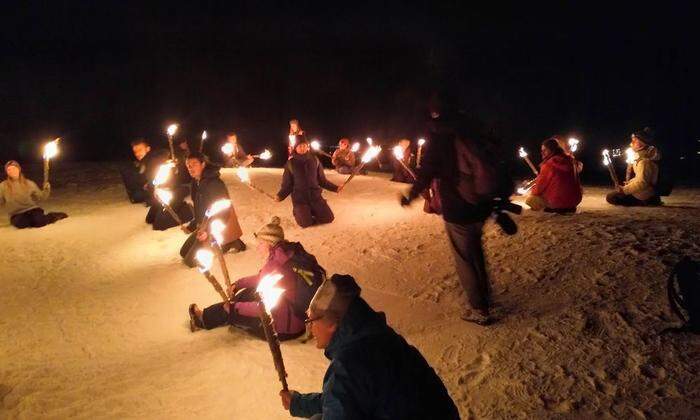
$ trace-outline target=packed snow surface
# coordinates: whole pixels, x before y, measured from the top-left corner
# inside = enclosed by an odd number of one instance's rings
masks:
[[[340,195],[325,193],[337,219],[332,225],[300,229],[292,218],[290,200],[278,203],[238,182],[232,170],[224,170],[224,177],[244,230],[244,242],[254,245],[252,233],[274,215],[280,216],[288,239],[301,242],[330,273],[348,273],[355,276],[371,306],[386,313],[390,324],[425,355],[444,381],[463,418],[539,418],[554,417],[649,418],[692,418],[700,413],[700,338],[686,334],[658,335],[659,331],[678,322],[668,311],[665,284],[670,269],[682,254],[700,258],[700,190],[677,189],[661,208],[617,209],[604,203],[605,188],[587,188],[577,215],[564,216],[526,212],[517,218],[520,233],[509,238],[490,222],[485,229],[484,243],[492,278],[497,324],[484,328],[459,320],[461,293],[440,217],[423,213],[421,201],[404,210],[396,197],[406,186],[389,182],[385,173],[356,177]],[[15,230],[2,216],[0,266],[0,418],[178,418],[289,419],[277,396],[280,387],[266,343],[231,327],[190,333],[186,307],[194,301],[203,306],[217,302],[217,296],[202,274],[181,264],[178,251],[185,237],[177,228],[158,233],[144,223],[145,207],[128,203],[114,165],[81,164],[59,166],[54,176],[54,193],[43,208],[69,212],[70,218],[41,229]],[[328,362],[314,344],[292,341],[281,344],[292,390],[319,391]],[[261,262],[252,246],[244,253],[225,256],[233,278],[255,273]],[[281,178],[280,169],[252,169],[251,178],[258,186],[274,194]],[[339,183],[344,177],[327,171],[329,179]]]

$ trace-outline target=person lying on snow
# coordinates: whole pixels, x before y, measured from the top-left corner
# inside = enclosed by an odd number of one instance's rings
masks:
[[[638,156],[633,165],[634,177],[627,182],[622,186],[617,186],[617,191],[609,193],[606,198],[607,202],[614,205],[629,206],[653,206],[662,204],[660,198],[656,191],[657,183],[659,179],[659,167],[658,163],[661,159],[661,153],[653,144],[653,137],[650,130],[646,129],[632,134],[630,146]]]
[[[307,322],[316,340],[316,347],[323,350],[330,363],[323,380],[322,392],[303,394],[293,390],[280,392],[283,406],[292,416],[320,419],[459,419],[459,413],[440,378],[416,348],[407,343],[404,338],[387,325],[385,315],[374,311],[360,295],[360,288],[351,276],[337,274],[323,282],[309,305]]]
[[[550,138],[542,143],[541,147],[542,161],[538,175],[526,201],[532,210],[559,213],[575,213],[577,205],[582,201],[582,190],[577,171],[575,160],[562,149],[556,139]]]
[[[42,190],[31,180],[24,177],[20,164],[17,161],[11,160],[5,164],[6,180],[0,182],[0,205],[5,207],[10,217],[10,223],[17,228],[42,227],[68,217],[66,213],[58,212],[52,212],[45,214],[43,209],[39,207],[38,202],[47,199],[50,194],[50,184],[45,182]]]
[[[275,286],[285,290],[278,303],[271,311],[274,328],[281,340],[298,337],[305,333],[305,311],[316,291],[325,278],[325,270],[318,263],[315,257],[307,252],[300,243],[286,241],[279,217],[273,217],[270,223],[263,226],[255,235],[257,242],[257,251],[264,257],[265,261],[258,274],[241,278],[234,283],[229,291],[230,301],[218,303],[201,310],[195,303],[191,304],[189,309],[191,330],[210,329],[229,324],[249,331],[259,337],[265,337],[260,323],[258,303],[255,299],[255,291],[261,279],[267,275],[276,273],[283,276]]]
[[[227,188],[220,178],[218,168],[207,164],[203,155],[198,153],[193,153],[187,157],[186,162],[187,170],[192,178],[191,191],[191,196],[194,207],[194,217],[188,225],[182,227],[183,231],[189,235],[179,252],[187,266],[192,267],[196,266],[195,259],[196,252],[210,240],[208,232],[204,231],[198,232],[199,228],[206,217],[206,212],[214,202],[223,199],[230,199]],[[245,250],[246,246],[241,239],[242,231],[233,207],[228,211],[216,216],[226,224],[226,229],[223,234],[224,242],[221,246],[223,252],[233,251],[240,252]]]
[[[322,196],[322,188],[333,192],[340,193],[342,189],[326,179],[323,167],[318,158],[313,154],[309,152],[309,144],[305,137],[298,135],[292,156],[285,165],[281,187],[277,195],[277,201],[282,201],[291,194],[293,206],[293,214],[297,224],[303,228],[316,224],[324,224],[331,223],[334,219],[334,214]]]
[[[335,150],[332,156],[332,161],[337,173],[347,175],[352,173],[356,165],[356,158],[355,153],[351,150],[349,138],[341,138],[338,144],[338,149]]]

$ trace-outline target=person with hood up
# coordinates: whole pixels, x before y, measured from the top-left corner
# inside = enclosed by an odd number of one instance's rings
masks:
[[[181,227],[184,232],[189,234],[180,251],[183,261],[187,266],[192,267],[196,266],[195,257],[196,253],[209,239],[209,233],[205,231],[199,231],[199,228],[206,217],[206,212],[213,203],[221,199],[230,199],[227,188],[219,176],[219,170],[214,166],[209,166],[202,154],[194,153],[187,157],[186,163],[189,174],[192,178],[191,191],[191,196],[194,207],[194,217],[188,225]],[[216,217],[226,223],[226,229],[223,234],[225,243],[221,245],[222,251],[227,253],[230,249],[239,252],[244,251],[246,246],[241,239],[242,231],[233,206],[229,210]]]
[[[360,288],[351,276],[335,274],[321,285],[309,305],[307,322],[315,338],[317,348],[322,349],[330,364],[324,377],[322,392],[303,394],[293,390],[280,392],[283,406],[292,416],[319,419],[459,419],[458,410],[440,378],[416,348],[407,343],[405,339],[388,326],[384,313],[374,311],[360,295]]]
[[[335,150],[332,156],[332,161],[337,173],[346,175],[352,173],[356,165],[356,158],[355,154],[350,147],[350,142],[348,138],[341,138],[338,144],[338,149]]]
[[[609,193],[606,198],[607,202],[614,205],[629,206],[650,206],[660,205],[661,201],[656,189],[659,178],[659,165],[658,163],[661,159],[661,153],[653,144],[653,136],[650,129],[646,129],[632,134],[630,146],[636,154],[636,158],[632,168],[634,176],[622,186],[617,186],[617,191]]]
[[[292,156],[285,165],[281,187],[276,197],[277,201],[282,201],[291,194],[293,206],[293,214],[297,224],[303,228],[316,224],[322,224],[331,223],[334,219],[334,214],[322,196],[322,188],[333,192],[340,193],[342,189],[326,179],[323,166],[315,155],[309,152],[310,146],[305,137],[299,135]]]
[[[260,280],[268,274],[281,274],[283,276],[275,285],[284,290],[281,299],[271,310],[274,328],[281,340],[296,338],[305,333],[305,311],[318,288],[325,278],[325,270],[318,263],[315,257],[307,252],[300,243],[286,241],[279,217],[273,217],[271,221],[254,234],[257,242],[257,250],[264,259],[264,263],[258,274],[241,278],[234,283],[229,291],[230,301],[217,303],[202,310],[195,304],[191,304],[189,310],[191,330],[210,329],[225,325],[231,325],[245,329],[260,337],[265,337],[259,319],[259,307],[254,295]]]
[[[0,205],[5,207],[10,217],[10,223],[17,228],[42,227],[68,217],[66,213],[56,212],[52,212],[45,214],[43,209],[39,207],[38,202],[47,199],[50,194],[50,183],[44,182],[43,189],[39,189],[35,182],[24,177],[20,164],[16,161],[10,160],[4,166],[7,179],[0,183]]]
[[[582,198],[582,190],[573,158],[565,153],[555,138],[550,138],[542,143],[541,147],[542,161],[538,175],[527,199],[526,203],[532,210],[559,213],[574,213]]]

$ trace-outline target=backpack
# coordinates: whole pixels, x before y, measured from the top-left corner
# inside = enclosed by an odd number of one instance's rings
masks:
[[[662,159],[658,164],[659,171],[658,172],[658,177],[655,189],[656,194],[660,196],[670,196],[674,186],[675,176],[675,167],[669,163],[669,159]]]
[[[295,293],[291,296],[286,297],[295,315],[300,319],[304,319],[311,300],[320,286],[326,278],[326,272],[324,268],[320,266],[314,256],[306,252],[301,244],[297,243],[293,243],[295,251],[292,257],[287,261],[286,265],[295,275]]]
[[[700,333],[700,264],[685,256],[674,268],[668,279],[667,288],[668,296],[671,309],[684,323],[683,327],[669,329],[667,330],[684,331],[688,331]],[[687,319],[683,312],[684,310],[687,314]]]

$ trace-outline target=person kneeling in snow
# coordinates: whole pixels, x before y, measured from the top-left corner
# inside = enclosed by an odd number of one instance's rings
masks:
[[[346,175],[352,173],[356,165],[356,158],[355,154],[350,147],[350,143],[348,138],[340,138],[338,145],[338,149],[335,150],[332,156],[332,161],[337,173]]]
[[[219,176],[219,170],[213,166],[208,166],[203,155],[196,153],[189,155],[186,161],[187,170],[192,178],[191,191],[191,196],[194,206],[194,219],[186,226],[182,226],[182,230],[190,235],[182,246],[180,253],[185,264],[191,267],[195,266],[195,254],[209,238],[207,231],[197,231],[206,217],[206,212],[214,202],[223,199],[230,199],[227,188]],[[223,234],[224,242],[221,246],[224,253],[230,250],[237,252],[245,251],[246,245],[241,241],[242,231],[233,207],[229,211],[223,213],[223,217],[219,216],[226,225],[226,229]]]
[[[257,240],[257,251],[267,259],[257,275],[241,278],[233,284],[229,294],[232,298],[230,302],[217,303],[202,310],[194,303],[189,306],[191,331],[203,328],[211,329],[228,324],[248,330],[258,336],[263,337],[264,333],[260,324],[258,303],[255,299],[255,291],[261,279],[269,274],[279,274],[283,276],[275,286],[285,290],[279,302],[271,311],[274,327],[281,340],[298,337],[305,333],[305,311],[316,291],[325,278],[325,270],[318,263],[315,257],[304,250],[300,243],[286,241],[279,217],[273,217],[270,223],[264,226],[254,234]]]
[[[415,347],[408,344],[404,338],[387,325],[384,314],[373,310],[360,295],[360,288],[351,276],[337,274],[324,281],[309,305],[307,321],[315,338],[317,348],[322,349],[331,362],[325,375],[322,393],[302,394],[292,390],[280,392],[283,406],[292,416],[329,419],[459,419],[459,413],[440,378]]]
[[[317,157],[309,152],[309,142],[302,136],[298,135],[292,156],[285,165],[281,187],[277,195],[276,201],[282,201],[291,194],[293,206],[293,214],[297,224],[303,228],[316,224],[324,224],[331,223],[334,219],[334,214],[322,196],[322,188],[333,192],[340,193],[342,189],[326,179],[323,167]]]
[[[50,194],[50,184],[45,182],[42,190],[32,181],[23,176],[20,164],[16,161],[12,160],[5,163],[5,171],[8,178],[0,183],[0,205],[6,206],[10,217],[11,224],[19,229],[31,227],[42,227],[68,217],[66,213],[56,212],[52,212],[45,214],[43,209],[38,206],[37,202],[48,198]]]
[[[574,213],[582,198],[582,188],[578,178],[576,162],[572,157],[567,155],[555,138],[551,138],[543,142],[541,147],[542,161],[539,172],[534,185],[525,202],[532,210],[559,213]]]
[[[630,147],[636,152],[637,156],[633,166],[634,177],[627,182],[622,186],[617,186],[617,191],[609,193],[606,198],[607,202],[614,205],[629,206],[637,206],[658,205],[662,204],[660,198],[656,191],[656,188],[659,177],[659,167],[658,162],[661,158],[661,154],[657,148],[653,146],[653,137],[649,129],[632,134],[631,139]]]

